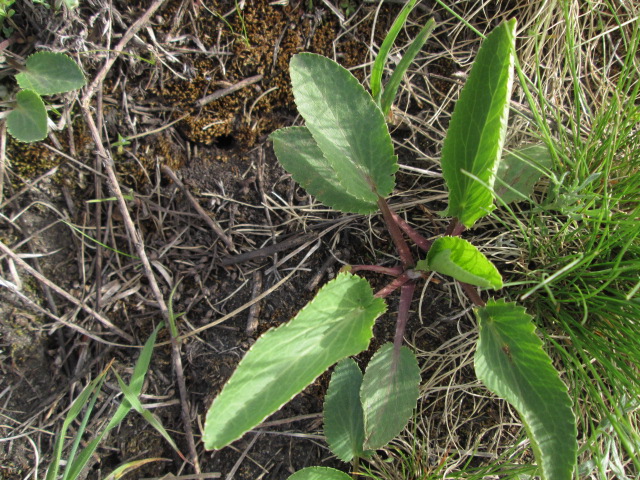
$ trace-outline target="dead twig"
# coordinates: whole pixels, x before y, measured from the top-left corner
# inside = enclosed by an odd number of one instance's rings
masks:
[[[231,238],[226,235],[218,223],[208,215],[204,209],[189,191],[186,187],[171,169],[167,166],[163,164],[162,171],[169,176],[174,183],[181,189],[189,201],[198,213],[210,227],[220,238],[231,251],[236,251],[235,247]]]
[[[259,324],[258,318],[261,310],[260,302],[256,302],[251,305],[247,321],[246,330],[247,335],[253,335],[257,329]],[[252,292],[252,300],[260,295],[262,288],[262,284],[263,276],[261,271],[256,271],[253,276],[253,280],[254,282]]]
[[[14,261],[19,266],[25,270],[43,284],[75,305],[77,305],[95,318],[108,328],[121,337],[134,344],[134,338],[116,326],[106,318],[83,302],[52,282],[23,260],[1,241],[0,243],[0,250]]]
[[[315,240],[320,235],[313,233],[308,234],[295,235],[279,242],[253,251],[243,253],[230,257],[225,258],[220,261],[221,266],[228,266],[246,262],[252,260],[261,259],[265,257],[271,256],[281,251],[296,247],[307,242]]]
[[[203,107],[212,102],[218,99],[242,89],[250,85],[257,83],[263,79],[263,75],[259,74],[245,79],[240,81],[235,84],[225,88],[216,91],[209,95],[205,96],[201,98],[196,102],[196,106]]]

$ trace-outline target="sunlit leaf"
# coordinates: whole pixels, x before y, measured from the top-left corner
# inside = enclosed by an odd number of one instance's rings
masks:
[[[334,169],[324,156],[306,127],[291,127],[278,130],[269,136],[273,142],[274,150],[281,164],[306,191],[328,206],[341,211],[365,214],[375,212],[378,208],[376,202],[367,202],[349,194],[340,182]]]
[[[219,449],[229,444],[257,425],[303,389],[335,362],[366,349],[372,336],[372,328],[375,320],[386,308],[384,301],[373,297],[373,291],[365,279],[343,272],[322,288],[311,302],[306,306],[289,322],[264,334],[245,355],[234,374],[214,401],[207,414],[204,433],[204,442],[207,449]]]
[[[349,71],[326,57],[309,53],[301,53],[292,57],[290,65],[291,82],[297,107],[320,150],[333,169],[347,193],[369,204],[377,202],[378,195],[384,197],[391,193],[395,184],[394,175],[398,167],[387,125],[381,111],[364,88]]]
[[[492,190],[506,132],[513,75],[516,19],[503,23],[497,27],[487,36],[478,53],[465,85],[455,106],[444,143],[441,156],[441,162],[443,173],[449,192],[449,204],[445,214],[456,218],[467,227],[471,227],[476,221],[493,209],[493,195]]]
[[[518,412],[526,429],[543,478],[547,480],[570,480],[576,464],[577,448],[577,430],[570,397],[565,386],[553,366],[550,358],[542,347],[542,342],[535,333],[534,325],[524,308],[512,303],[490,300],[484,308],[476,309],[480,331],[478,347],[475,356],[475,368],[477,376],[491,391],[508,401]]]
[[[418,262],[414,269],[424,271],[433,271],[450,276],[461,282],[482,287],[498,289],[502,288],[502,278],[498,270],[487,257],[468,241],[458,237],[444,236],[434,241],[425,259]]]

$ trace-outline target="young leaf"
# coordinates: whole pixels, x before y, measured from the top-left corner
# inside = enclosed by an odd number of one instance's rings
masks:
[[[441,157],[442,170],[449,192],[449,204],[445,214],[456,218],[469,229],[477,220],[493,209],[493,199],[492,188],[505,137],[513,76],[516,20],[513,19],[498,26],[487,36],[478,53],[465,85],[455,106],[443,147]]]
[[[376,57],[372,68],[370,82],[371,94],[376,103],[380,104],[382,89],[382,77],[385,65],[386,65],[389,53],[400,31],[404,25],[408,16],[413,9],[417,0],[409,0],[404,6],[394,21],[385,38]]]
[[[288,323],[267,332],[258,339],[239,364],[236,371],[215,400],[207,413],[204,435],[205,446],[209,449],[221,449],[257,425],[303,389],[330,366],[341,359],[358,353],[367,348],[372,335],[372,329],[375,319],[387,309],[384,301],[373,297],[373,292],[367,280],[344,272],[323,287],[312,301],[306,306]]]
[[[270,135],[277,158],[283,166],[303,188],[323,203],[337,210],[348,212],[366,214],[375,212],[378,208],[376,202],[367,202],[349,194],[341,184],[334,169],[324,156],[308,129],[304,127],[291,127],[278,130]]]
[[[45,107],[43,101],[37,93],[31,90],[22,90],[16,94],[16,107],[8,115],[6,121],[7,128],[10,134],[18,140],[27,143],[43,140],[47,135],[48,128],[47,123],[48,119]]]
[[[365,453],[363,449],[364,437],[364,425],[362,405],[360,399],[360,389],[363,378],[362,373],[354,360],[348,358],[339,362],[332,375],[325,399],[324,408],[324,433],[331,450],[342,462],[349,462],[355,457],[362,457]]]
[[[352,480],[351,476],[341,471],[332,468],[324,467],[307,467],[289,476],[287,480]]]
[[[518,412],[528,433],[543,479],[550,480],[570,480],[576,463],[577,448],[576,425],[567,388],[562,382],[549,357],[543,349],[541,341],[535,333],[535,328],[524,308],[512,303],[490,300],[484,308],[477,308],[480,336],[475,358],[475,368],[478,378],[493,392],[508,401]]]
[[[434,241],[425,259],[418,262],[414,269],[424,271],[433,271],[450,276],[462,282],[486,288],[502,289],[502,278],[499,272],[492,262],[473,245],[462,238],[445,236]]]
[[[534,186],[541,176],[541,168],[550,168],[552,165],[552,160],[547,146],[542,144],[535,144],[510,152],[503,157],[499,164],[494,192],[505,204],[517,201],[525,200],[532,194]]]
[[[394,71],[385,88],[380,101],[380,107],[384,115],[388,114],[398,91],[402,78],[428,38],[435,27],[435,21],[432,17],[414,39]]]
[[[372,358],[365,373],[360,393],[361,400],[364,412],[365,430],[364,448],[374,450],[385,445],[401,432],[411,416],[419,395],[419,385],[421,380],[420,371],[415,355],[406,347],[402,346],[397,358],[394,354],[393,343],[386,343]]]
[[[15,77],[20,87],[24,89],[30,89],[41,95],[49,95],[66,92],[78,89],[85,85],[86,81],[84,75],[75,61],[64,54],[44,51],[32,54],[27,59],[25,66],[26,70],[16,75]]]
[[[370,204],[377,203],[378,195],[384,197],[391,193],[395,184],[394,175],[398,167],[387,125],[379,108],[355,77],[347,70],[328,58],[316,54],[302,53],[292,57],[290,65],[291,79],[296,105],[316,143],[335,172],[345,190],[351,195]]]

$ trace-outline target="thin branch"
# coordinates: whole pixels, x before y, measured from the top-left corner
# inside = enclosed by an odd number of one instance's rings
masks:
[[[398,225],[403,232],[420,248],[425,251],[429,250],[433,242],[425,238],[412,227],[401,217],[397,213],[390,209],[391,214],[394,220]]]
[[[377,292],[373,295],[377,298],[385,298],[394,291],[404,285],[408,282],[415,279],[408,273],[406,272],[401,275],[397,277],[384,287]]]
[[[485,307],[486,303],[482,299],[477,291],[475,287],[467,283],[459,282],[464,291],[467,296],[473,303],[475,305],[479,307]]]
[[[164,173],[169,176],[174,183],[178,186],[198,213],[209,226],[231,251],[236,251],[235,247],[231,238],[225,234],[223,230],[217,222],[207,214],[205,210],[193,196],[182,182],[168,166],[164,165],[161,168]]]
[[[352,265],[349,269],[350,272],[353,273],[360,271],[370,271],[387,275],[397,277],[402,274],[404,270],[401,266],[391,267],[385,267],[377,265]]]
[[[240,81],[235,84],[225,88],[217,90],[211,94],[201,98],[195,103],[199,107],[205,106],[213,101],[235,92],[250,85],[257,83],[263,79],[263,75],[259,74],[245,79]]]
[[[405,331],[409,316],[411,304],[416,285],[414,281],[410,281],[402,286],[398,311],[394,341],[394,351],[398,353],[402,345]]]
[[[405,269],[412,267],[414,264],[413,258],[410,250],[397,223],[396,223],[385,199],[381,197],[378,197],[378,205],[383,215],[384,220],[391,237],[396,247],[402,263]]]

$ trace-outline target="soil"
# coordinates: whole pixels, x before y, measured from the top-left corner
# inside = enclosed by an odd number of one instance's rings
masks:
[[[166,301],[174,288],[173,311],[183,313],[177,323],[182,335],[210,326],[183,341],[182,360],[192,425],[198,441],[207,408],[259,334],[290,319],[344,263],[396,263],[381,219],[329,213],[298,187],[277,163],[267,136],[271,131],[297,122],[288,79],[288,61],[295,52],[310,51],[333,57],[364,81],[372,28],[378,45],[400,8],[396,4],[384,5],[375,20],[376,5],[360,5],[344,24],[323,2],[213,1],[168,0],[133,38],[111,68],[91,108],[101,110],[103,144],[111,149],[119,182]],[[51,461],[54,438],[73,399],[113,359],[113,370],[128,379],[139,350],[162,316],[106,177],[91,133],[72,94],[54,100],[68,125],[43,142],[26,146],[8,138],[0,224],[0,239],[56,285],[99,312],[134,339],[128,344],[89,314],[55,292],[5,255],[0,262],[2,278],[19,286],[19,293],[0,289],[0,413],[0,478],[23,479],[39,463],[40,474]],[[333,458],[322,438],[322,404],[329,377],[326,373],[267,421],[271,422],[221,451],[208,452],[197,442],[201,470],[239,479],[283,479],[307,465],[331,466],[347,471],[349,466]],[[78,59],[91,82],[126,29],[143,14],[151,2],[137,2],[86,0],[76,10],[56,12],[41,5],[18,1],[11,22],[15,42],[2,48],[18,60],[39,49],[64,50]],[[105,439],[90,462],[86,478],[101,478],[126,461],[161,458],[136,470],[129,478],[157,478],[194,472],[141,416],[132,411],[120,426]],[[141,398],[171,434],[182,452],[188,452],[168,334],[162,329]],[[433,351],[450,338],[473,329],[468,319],[445,320],[452,305],[458,305],[447,288],[434,284],[414,305],[408,332],[418,350]],[[433,156],[438,143],[401,123],[393,130],[403,165],[425,168],[426,163],[409,146]],[[414,88],[430,91],[436,103],[448,98],[456,65],[445,57],[433,63],[433,84],[426,85],[416,76]],[[116,409],[120,390],[114,376],[109,374],[88,432],[96,432]],[[405,209],[408,219],[424,226],[425,237],[442,232],[444,226],[434,213],[444,206],[437,201]],[[389,297],[389,312],[378,321],[372,348],[357,358],[363,366],[381,344],[392,338],[397,297]],[[235,248],[228,247],[195,209],[183,190],[161,171],[164,166],[175,172],[196,200],[230,237]],[[439,192],[440,181],[401,172],[398,176],[399,191]],[[406,115],[419,115],[426,107],[416,95],[404,93],[398,106]],[[432,7],[420,7],[399,41],[413,34]],[[102,343],[62,324],[58,319],[81,327],[109,343]],[[302,235],[306,241],[281,250],[284,241]],[[375,289],[385,285],[385,278],[367,274]],[[256,295],[275,288],[252,308],[247,305]],[[223,96],[202,106],[199,100],[215,92]],[[258,319],[257,331],[247,332],[247,321]],[[230,93],[224,90],[248,79],[247,85]],[[4,84],[13,89],[13,78],[5,72]],[[239,309],[226,322],[211,323]],[[426,48],[435,51],[439,44],[430,41]],[[254,255],[258,249],[272,249],[265,255]],[[470,426],[469,437],[481,428]]]

